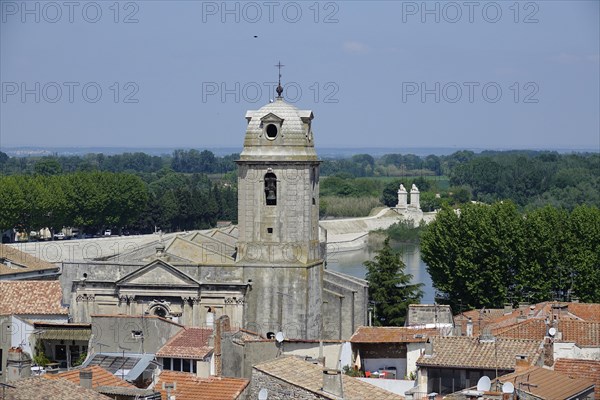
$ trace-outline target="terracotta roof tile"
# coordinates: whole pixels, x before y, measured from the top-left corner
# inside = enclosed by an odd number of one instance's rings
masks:
[[[600,322],[600,304],[592,303],[556,302],[543,302],[532,305],[519,307],[515,309],[510,313],[505,314],[503,309],[494,309],[472,310],[459,314],[454,317],[455,324],[461,326],[466,332],[466,322],[468,317],[472,318],[474,335],[477,335],[480,330],[496,331],[502,328],[509,327],[521,322],[521,318],[530,319],[540,319],[542,320],[555,318],[560,321],[579,320],[594,322]]]
[[[493,335],[498,337],[520,339],[531,339],[542,340],[546,335],[548,327],[543,319],[529,319],[507,327],[503,327],[492,330]]]
[[[563,342],[574,342],[580,346],[600,346],[600,322],[564,320],[560,320],[558,323],[558,330],[560,333],[560,337],[556,340]]]
[[[0,315],[9,315],[14,314],[18,315],[31,314],[59,314],[64,315],[68,314],[68,309],[62,306],[62,290],[59,281],[0,281]]]
[[[169,357],[193,359],[201,359],[205,357],[213,351],[213,347],[208,344],[214,330],[210,329],[191,327],[186,327],[170,339],[156,354],[157,357]]]
[[[5,395],[5,400],[30,400],[34,399],[55,400],[106,400],[111,399],[91,389],[87,389],[66,380],[57,380],[45,379],[42,377],[32,377],[11,382],[10,385],[16,388],[6,388]]]
[[[64,379],[79,385],[80,379],[80,371],[92,371],[92,388],[96,388],[100,386],[113,386],[135,388],[133,385],[117,377],[100,366],[92,366],[81,369],[75,369],[55,374],[45,374],[44,377],[48,379],[57,380]]]
[[[595,398],[600,400],[600,360],[565,359],[563,357],[556,360],[554,366],[554,370],[572,377],[580,377],[589,379],[595,382]]]
[[[509,382],[513,383],[514,387],[524,391],[542,399],[565,399],[570,398],[586,390],[588,390],[594,385],[594,381],[585,378],[569,376],[565,374],[539,367],[533,367],[524,371],[507,374],[498,378],[502,383]],[[519,384],[525,382],[532,384],[531,386],[523,386]]]
[[[317,394],[325,398],[334,399],[339,398],[322,391],[323,381],[323,367],[291,356],[274,359],[254,366],[255,369],[296,386]],[[352,400],[376,399],[381,400],[398,400],[403,399],[403,397],[352,377],[342,374],[344,395],[344,399]]]
[[[600,322],[593,322],[577,320],[559,319],[557,323],[558,333],[555,340],[559,342],[573,342],[580,346],[600,346]],[[536,318],[526,320],[510,326],[493,330],[492,332],[495,336],[499,337],[521,339],[534,339],[541,340],[546,336],[548,327],[545,320]]]
[[[162,398],[166,398],[166,390],[162,388],[163,383],[172,383],[176,382],[176,388],[172,390],[170,394],[176,396],[177,400],[195,400],[200,399],[223,400],[236,400],[249,384],[249,380],[240,378],[230,378],[220,377],[200,378],[190,373],[170,371],[164,371],[159,375],[155,390],[160,391]]]
[[[600,304],[596,303],[568,303],[568,309],[569,313],[573,314],[583,320],[593,322],[600,322]]]
[[[489,369],[514,370],[516,365],[516,355],[525,355],[530,364],[536,364],[540,357],[541,340],[495,338],[495,341],[481,341],[476,338],[468,337],[431,337],[431,341],[433,345],[433,356],[422,355],[417,361],[418,366],[434,366],[458,368],[466,368]]]
[[[355,343],[397,343],[420,342],[426,342],[428,337],[439,335],[439,329],[416,329],[405,327],[372,327],[360,326],[350,339],[350,342]]]

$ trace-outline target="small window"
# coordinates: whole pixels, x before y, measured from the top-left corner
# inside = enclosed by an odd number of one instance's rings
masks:
[[[312,199],[312,205],[316,205],[316,201],[314,197]]]
[[[164,358],[163,361],[163,369],[166,370],[170,370],[172,369],[171,364],[171,358]]]
[[[267,228],[267,233],[272,234],[273,232],[273,228]]]
[[[177,371],[181,371],[181,362],[182,360],[178,358],[174,358],[173,361],[173,365],[172,370]]]
[[[274,123],[273,125],[272,123],[267,125],[265,130],[266,136],[268,139],[273,140],[277,137],[278,132],[278,128]]]

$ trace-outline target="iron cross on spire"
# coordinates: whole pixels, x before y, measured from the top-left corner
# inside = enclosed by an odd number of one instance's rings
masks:
[[[281,68],[285,66],[279,61],[277,65],[274,66],[277,67],[278,67],[279,74],[278,85],[276,89],[277,95],[278,93],[278,98],[281,98],[282,96],[283,88],[281,85]]]

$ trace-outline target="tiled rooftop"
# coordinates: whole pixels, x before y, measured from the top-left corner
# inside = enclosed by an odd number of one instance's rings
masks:
[[[213,347],[209,346],[209,340],[212,335],[213,329],[189,327],[179,332],[166,343],[157,353],[157,357],[167,357],[193,359],[201,359],[205,357],[213,351]]]
[[[360,326],[350,339],[350,342],[355,343],[397,343],[420,342],[426,342],[428,337],[439,335],[439,329],[416,329],[404,327],[372,327]]]
[[[291,384],[317,394],[325,398],[336,399],[338,398],[323,391],[322,392],[323,380],[323,367],[292,356],[287,357],[282,357],[258,364],[254,368],[264,373]],[[403,397],[352,377],[342,374],[343,381],[344,399],[349,400],[362,400],[367,399],[390,400],[398,400],[403,399]]]
[[[422,355],[417,361],[418,366],[434,366],[458,368],[466,368],[489,369],[514,370],[516,365],[516,355],[525,355],[529,363],[533,365],[539,361],[541,340],[513,339],[496,338],[495,341],[485,341],[470,337],[432,337],[433,356]]]
[[[46,379],[42,377],[33,377],[10,382],[10,385],[16,388],[6,388],[5,395],[5,400],[30,400],[34,399],[53,400],[106,400],[111,399],[91,389],[87,389],[66,380],[56,380]]]
[[[36,314],[55,314],[68,315],[68,309],[62,306],[62,290],[59,281],[0,281],[0,315],[9,315],[13,314],[17,315]]]
[[[558,321],[557,325],[559,334],[554,338],[559,342],[573,342],[580,346],[600,346],[600,322],[592,322],[566,319]],[[529,319],[507,327],[494,330],[493,334],[498,337],[522,339],[534,339],[541,340],[547,335],[548,326],[544,320],[540,319]]]
[[[95,365],[81,369],[75,369],[55,374],[48,374],[42,375],[48,379],[57,380],[64,379],[79,385],[80,379],[80,371],[92,371],[92,388],[96,388],[100,386],[114,386],[132,388],[136,387],[117,377],[110,372],[99,366]]]
[[[515,388],[519,389],[534,395],[538,398],[545,399],[569,399],[586,390],[589,390],[594,384],[593,380],[570,376],[554,371],[540,367],[533,367],[526,370],[509,374],[498,378],[502,383],[511,382]],[[519,384],[525,382],[531,384],[524,386]]]
[[[14,247],[3,244],[0,244],[0,275],[16,274],[25,272],[46,270],[53,269],[58,269],[58,266],[35,257]]]
[[[167,384],[176,383],[176,387],[169,393],[173,396],[176,396],[177,400],[193,400],[200,399],[223,400],[236,400],[249,384],[249,380],[240,378],[230,378],[220,377],[200,378],[190,373],[170,371],[164,371],[159,375],[155,390],[160,391],[162,398],[165,399],[167,395],[166,389],[163,389],[163,383]]]
[[[592,360],[570,359],[559,358],[555,361],[554,368],[555,371],[559,372],[572,377],[579,377],[589,379],[595,382],[595,398],[600,400],[600,360]]]

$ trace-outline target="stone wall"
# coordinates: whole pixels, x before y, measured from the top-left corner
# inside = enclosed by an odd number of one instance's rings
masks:
[[[244,280],[252,285],[246,296],[245,309],[245,328],[264,335],[268,332],[283,331],[288,338],[318,339],[321,333],[321,315],[322,299],[321,295],[322,263],[311,266],[287,266],[267,265],[263,266],[249,265],[244,265]]]
[[[334,339],[345,340],[349,339],[356,329],[360,326],[367,325],[368,287],[367,281],[334,271],[325,270],[323,281],[323,301],[324,339]]]
[[[257,370],[253,368],[252,377],[249,387],[248,398],[257,400],[259,391],[264,388],[268,390],[268,400],[287,400],[291,399],[300,400],[313,400],[324,399],[324,397],[317,394],[293,385]]]
[[[94,316],[92,319],[92,336],[91,341],[95,352],[123,352],[119,345],[131,349],[124,352],[126,353],[153,353],[157,351],[172,337],[183,328],[179,325],[156,317]],[[144,341],[131,335],[133,330],[143,332]],[[97,345],[93,345],[95,343],[102,343],[102,346]]]

